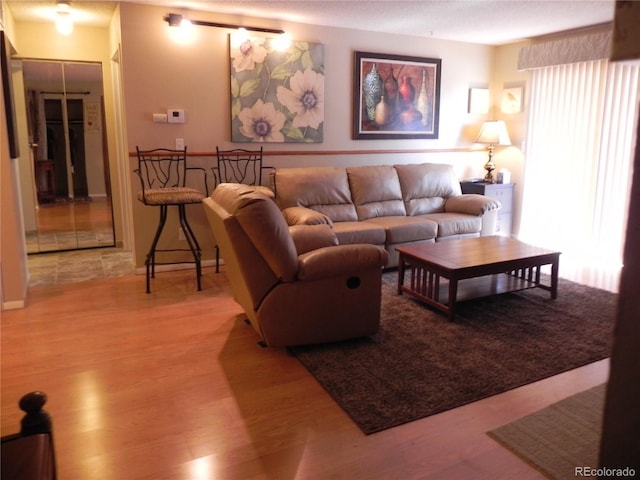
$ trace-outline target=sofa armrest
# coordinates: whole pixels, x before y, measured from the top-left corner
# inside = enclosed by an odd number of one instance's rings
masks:
[[[338,240],[335,234],[329,225],[323,224],[319,225],[295,225],[288,227],[294,241],[298,255],[306,253],[310,251],[325,247],[338,246]]]
[[[326,224],[332,227],[333,223],[332,220],[324,214],[306,207],[289,207],[282,210],[282,212],[288,225],[313,225]]]
[[[317,249],[304,254],[299,257],[298,279],[304,281],[314,280],[343,275],[356,275],[361,271],[373,268],[382,268],[387,262],[388,254],[382,247],[366,244],[353,244],[351,245],[342,245]]]
[[[268,198],[275,199],[275,194],[271,188],[266,186],[260,185],[254,185],[252,186],[254,190],[255,191],[261,193],[268,197]]]
[[[481,216],[490,211],[499,209],[502,206],[500,201],[480,194],[464,194],[456,196],[450,197],[446,200],[444,207],[446,213],[463,213],[477,216]]]

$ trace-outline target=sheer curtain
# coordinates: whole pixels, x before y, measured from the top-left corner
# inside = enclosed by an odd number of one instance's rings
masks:
[[[616,292],[622,259],[631,175],[637,105],[640,98],[639,85],[639,67],[598,60],[532,69],[531,96],[527,137],[528,145],[525,160],[523,202],[520,235],[521,240],[561,251],[560,277]]]

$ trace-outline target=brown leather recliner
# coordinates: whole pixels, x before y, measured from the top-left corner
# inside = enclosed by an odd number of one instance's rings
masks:
[[[204,202],[205,210],[220,248],[235,299],[243,308],[248,318],[264,344],[275,347],[332,342],[371,335],[378,331],[380,319],[381,282],[382,268],[388,259],[384,248],[366,244],[339,245],[329,225],[304,225],[289,227],[281,212],[271,198],[250,186],[238,184],[220,184]]]

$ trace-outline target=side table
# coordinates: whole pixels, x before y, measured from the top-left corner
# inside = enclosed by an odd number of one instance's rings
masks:
[[[510,236],[512,232],[513,193],[515,184],[511,183],[507,184],[495,184],[480,182],[461,182],[462,193],[467,193],[484,195],[500,201],[502,206],[498,213],[498,224],[497,226],[499,235]]]

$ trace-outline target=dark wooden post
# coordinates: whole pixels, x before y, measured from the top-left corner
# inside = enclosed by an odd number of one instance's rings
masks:
[[[21,421],[21,436],[25,436],[43,433],[52,433],[52,423],[50,415],[46,411],[42,409],[47,400],[47,396],[44,392],[36,391],[24,395],[19,402],[20,409],[24,411],[25,415]]]

